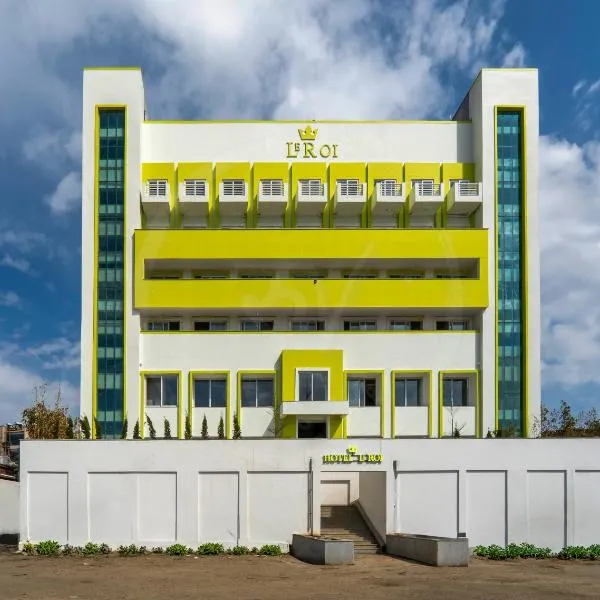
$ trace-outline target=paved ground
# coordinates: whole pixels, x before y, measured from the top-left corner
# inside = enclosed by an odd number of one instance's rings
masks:
[[[434,568],[410,563],[384,556],[361,557],[353,566],[325,567],[307,565],[289,557],[217,557],[195,558],[102,556],[88,559],[78,557],[34,558],[3,552],[0,556],[0,599],[64,600],[73,599],[114,600],[130,599],[159,600],[174,598],[178,600],[197,599],[285,600],[378,599],[453,599],[518,600],[564,598],[600,598],[600,562],[514,561],[501,563],[475,559],[469,568]]]

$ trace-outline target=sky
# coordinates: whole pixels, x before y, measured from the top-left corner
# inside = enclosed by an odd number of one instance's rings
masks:
[[[32,401],[34,387],[46,384],[50,401],[60,388],[63,401],[77,411],[79,396],[79,361],[81,226],[81,125],[82,69],[87,66],[142,66],[149,114],[154,119],[438,119],[449,119],[481,67],[523,66],[540,68],[540,194],[542,293],[542,360],[543,402],[554,407],[564,398],[577,410],[600,405],[600,67],[599,3],[587,0],[570,3],[570,11],[559,0],[236,0],[0,0],[0,178],[2,182],[0,222],[0,422],[15,421]]]

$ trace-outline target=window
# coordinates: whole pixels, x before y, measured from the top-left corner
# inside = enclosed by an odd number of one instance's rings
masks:
[[[324,194],[324,187],[319,179],[306,179],[304,180],[299,180],[299,187],[301,195],[310,196],[318,196]]]
[[[377,322],[374,320],[344,320],[344,331],[370,331],[377,330]]]
[[[395,407],[413,407],[424,406],[422,399],[422,379],[406,377],[396,377],[394,382],[395,388]]]
[[[326,274],[322,273],[299,272],[292,272],[290,275],[291,278],[296,279],[322,279],[326,278]]]
[[[243,378],[242,383],[242,390],[241,407],[270,407],[274,406],[274,382],[273,378]]]
[[[443,384],[443,405],[447,407],[465,407],[469,405],[468,400],[468,383],[467,379],[459,378],[450,378],[448,379],[444,379]]]
[[[202,378],[194,379],[194,406],[199,407],[222,408],[226,407],[227,399],[227,379],[224,377],[219,377],[215,378]]]
[[[325,330],[325,322],[322,320],[293,320],[291,323],[291,331],[321,331]]]
[[[361,378],[353,377],[348,379],[347,384],[347,393],[349,404],[350,406],[361,407],[373,407],[377,406],[377,380],[374,378]]]
[[[390,321],[389,330],[400,331],[411,331],[422,330],[422,322],[418,320],[398,320],[394,319]]]
[[[176,280],[182,278],[182,273],[178,272],[158,272],[152,273],[146,273],[146,279],[151,280]]]
[[[434,276],[438,279],[468,279],[469,275],[465,273],[439,273]]]
[[[166,197],[167,194],[168,184],[167,180],[159,179],[153,179],[147,181],[147,192],[149,197]]]
[[[362,192],[362,187],[358,179],[342,179],[337,181],[338,186],[339,190],[342,195],[360,195]]]
[[[275,277],[272,273],[256,272],[248,272],[246,273],[242,273],[240,274],[240,278],[245,279],[271,279]]]
[[[200,179],[185,179],[184,182],[184,190],[186,196],[206,196],[206,180]]]
[[[377,180],[379,187],[380,194],[383,196],[394,196],[399,195],[399,187],[395,179],[384,179],[382,180]]]
[[[403,273],[390,273],[387,277],[394,279],[423,279],[424,277],[423,273],[419,272],[407,272]]]
[[[261,180],[260,184],[261,190],[261,194],[267,196],[280,196],[284,195],[284,185],[282,180],[276,179],[267,179],[265,180]]]
[[[412,179],[411,182],[413,189],[416,189],[416,192],[422,195],[430,196],[434,194],[435,187],[436,187],[433,179]]]
[[[180,331],[180,321],[158,320],[154,320],[146,322],[146,331]]]
[[[241,323],[241,331],[274,331],[274,321],[270,320],[243,320]]]
[[[194,331],[227,331],[228,327],[227,326],[228,324],[226,320],[207,320],[203,321],[194,321]]]
[[[348,273],[344,273],[343,276],[344,279],[375,279],[377,278],[377,274],[373,273],[363,272],[364,273],[358,272],[350,272]]]
[[[222,191],[223,195],[228,196],[245,196],[245,181],[242,179],[237,179],[233,180],[222,180]]]
[[[145,381],[146,383],[146,405],[160,407],[177,406],[178,402],[178,375],[159,375],[157,376],[147,376]]]
[[[298,400],[303,401],[328,401],[328,371],[298,371]]]
[[[448,320],[436,321],[436,329],[442,331],[463,331],[469,329],[469,324],[468,320],[459,319],[461,320]]]
[[[198,272],[193,275],[194,279],[224,279],[229,278],[229,274],[226,272],[220,272],[214,271],[216,272]]]

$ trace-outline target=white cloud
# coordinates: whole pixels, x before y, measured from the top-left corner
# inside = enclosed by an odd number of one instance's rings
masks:
[[[522,44],[518,41],[512,48],[504,57],[502,64],[502,67],[523,67],[525,64],[525,60],[526,54],[525,49]]]
[[[600,383],[600,271],[600,261],[600,142],[590,142],[580,145],[549,137],[542,137],[540,141],[540,196],[542,283],[542,326],[543,376],[545,385],[556,383],[569,386],[592,382]]]
[[[26,352],[41,361],[42,369],[59,369],[63,370],[79,368],[80,360],[80,344],[68,339],[64,337],[49,340],[38,345],[28,348]]]
[[[79,130],[75,131],[61,130],[49,131],[45,130],[30,137],[23,144],[22,150],[25,158],[30,161],[45,169],[54,170],[64,167],[65,163],[75,163],[80,161],[81,157],[81,133]]]
[[[13,268],[24,273],[32,273],[31,266],[30,262],[24,258],[15,257],[9,254],[5,254],[0,261],[0,266],[4,266],[6,267]]]
[[[8,291],[6,292],[0,292],[0,306],[10,308],[19,307],[21,303],[21,299],[18,294],[13,291]]]
[[[587,81],[583,79],[576,82],[572,89],[572,93],[573,97],[577,97],[579,93],[586,85]]]
[[[582,79],[575,84],[572,90],[572,94],[575,99],[575,122],[578,127],[585,132],[590,131],[600,115],[600,110],[597,95],[600,90],[600,79],[588,84],[588,80]]]
[[[52,211],[57,214],[62,214],[70,211],[78,206],[81,200],[81,177],[78,172],[72,171],[63,177],[52,194],[45,199]]]

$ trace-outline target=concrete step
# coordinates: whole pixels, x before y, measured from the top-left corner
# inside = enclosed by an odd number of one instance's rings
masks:
[[[321,535],[329,538],[349,541],[353,542],[356,555],[378,554],[381,550],[376,539],[367,526],[358,510],[353,506],[321,506]]]

